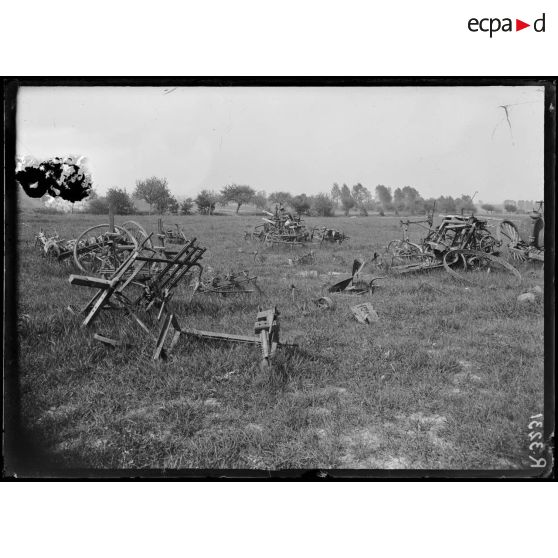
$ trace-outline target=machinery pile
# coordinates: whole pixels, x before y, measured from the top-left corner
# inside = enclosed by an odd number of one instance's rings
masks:
[[[328,242],[340,244],[350,238],[341,231],[325,227],[315,227],[310,231],[305,225],[301,216],[294,216],[286,211],[282,205],[276,205],[274,214],[268,211],[264,211],[266,217],[262,218],[264,223],[255,226],[253,232],[245,231],[245,240],[257,240],[269,246],[280,244],[285,244],[292,247],[302,245],[308,242],[317,242],[321,244]]]
[[[497,272],[512,277],[515,283],[521,284],[521,276],[519,271],[502,257],[500,257],[502,242],[488,230],[487,221],[473,216],[445,215],[437,228],[432,228],[433,218],[418,221],[400,220],[403,230],[403,238],[390,242],[386,249],[386,255],[389,261],[391,272],[398,274],[426,271],[443,268],[452,276],[465,282],[474,283],[481,277],[487,277],[489,273]],[[412,242],[408,239],[407,231],[410,224],[420,224],[425,222],[429,224],[427,236],[419,243]]]
[[[104,310],[116,311],[139,326],[143,334],[154,343],[152,357],[156,360],[167,357],[183,334],[200,338],[258,345],[261,351],[261,369],[269,369],[279,346],[293,347],[297,344],[280,341],[279,313],[276,307],[267,310],[259,309],[254,326],[254,335],[240,335],[221,332],[204,331],[183,326],[171,302],[178,286],[186,277],[195,277],[193,292],[214,293],[222,295],[253,293],[257,278],[245,272],[239,275],[233,273],[202,279],[203,268],[201,262],[206,249],[199,246],[196,238],[188,240],[183,234],[178,236],[179,244],[172,247],[168,242],[155,247],[152,242],[152,234],[147,234],[139,224],[132,221],[117,227],[111,215],[109,225],[100,225],[87,230],[78,239],[87,249],[74,251],[77,266],[85,275],[71,274],[68,282],[74,286],[94,289],[94,296],[81,308],[67,307],[72,313],[83,317],[82,328],[92,327]],[[97,331],[93,338],[107,345],[120,348],[125,345],[122,339],[115,339]],[[170,237],[165,233],[165,241]]]

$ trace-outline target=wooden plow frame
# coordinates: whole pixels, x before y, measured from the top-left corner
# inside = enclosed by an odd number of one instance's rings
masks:
[[[152,358],[156,360],[167,357],[178,342],[182,334],[204,339],[258,345],[261,352],[260,369],[264,371],[271,369],[278,347],[282,346],[291,347],[297,347],[297,343],[280,341],[279,313],[276,307],[266,310],[259,309],[254,326],[254,335],[244,335],[215,332],[181,327],[176,315],[171,313],[167,314],[160,331]],[[170,340],[165,347],[168,338]]]
[[[81,327],[88,327],[104,308],[125,308],[145,330],[150,331],[133,312],[138,309],[150,310],[156,302],[160,303],[158,319],[162,316],[177,284],[192,268],[197,267],[201,276],[202,268],[199,261],[207,249],[196,246],[196,238],[190,241],[170,259],[146,254],[142,251],[151,234],[134,251],[109,278],[103,279],[95,277],[76,275],[70,275],[69,282],[73,285],[96,288],[97,292],[84,308],[77,311],[73,308],[68,308],[74,313],[86,315]],[[141,285],[142,293],[133,300],[126,295],[125,290],[132,283]],[[115,305],[111,299],[113,295],[122,306]]]

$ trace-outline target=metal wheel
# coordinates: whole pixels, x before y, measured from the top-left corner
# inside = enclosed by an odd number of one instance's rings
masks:
[[[498,249],[501,243],[495,238],[487,231],[481,231],[476,240],[478,245],[478,249],[484,252],[489,253],[493,253],[498,252]]]
[[[128,231],[135,239],[138,245],[148,238],[149,236],[145,229],[138,223],[136,221],[130,220],[122,224],[122,227]],[[144,247],[149,249],[154,247],[150,238],[144,245]]]
[[[77,267],[84,273],[98,275],[109,275],[124,262],[139,244],[132,234],[122,227],[114,226],[115,232],[111,233],[109,224],[102,224],[90,228],[85,231],[77,238],[74,248],[74,261]]]
[[[385,250],[391,257],[392,265],[399,265],[409,263],[414,263],[422,260],[423,249],[418,245],[408,241],[398,239],[390,242]]]
[[[501,221],[498,226],[497,233],[498,238],[501,243],[502,256],[518,261],[525,261],[525,257],[522,252],[521,247],[522,241],[517,228],[513,222],[507,220]]]
[[[478,286],[518,286],[521,282],[522,278],[518,270],[505,260],[492,254],[474,250],[464,250],[458,249],[449,251],[443,255],[443,263],[445,270],[453,277],[461,281]]]

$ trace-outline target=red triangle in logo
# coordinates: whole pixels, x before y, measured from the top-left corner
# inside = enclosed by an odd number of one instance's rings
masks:
[[[530,26],[531,25],[522,21],[523,20],[516,19],[516,31],[519,31],[526,28]]]

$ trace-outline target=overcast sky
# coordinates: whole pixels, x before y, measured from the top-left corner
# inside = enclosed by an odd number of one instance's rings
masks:
[[[380,183],[393,188],[413,185],[424,197],[478,193],[476,200],[500,202],[506,199],[540,199],[543,195],[543,145],[544,95],[542,87],[344,88],[287,88],[23,87],[18,96],[17,154],[39,158],[70,154],[86,156],[95,187],[101,192],[114,185],[132,191],[136,180],[154,175],[167,178],[172,192],[181,197],[195,195],[202,187],[217,190],[229,183],[245,184],[270,192],[278,190],[311,194],[330,191],[332,183],[362,184],[372,190]],[[508,105],[509,121],[501,105]]]

